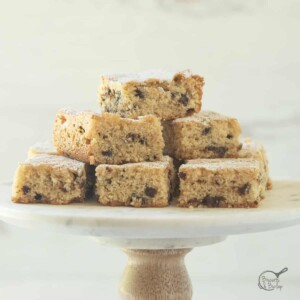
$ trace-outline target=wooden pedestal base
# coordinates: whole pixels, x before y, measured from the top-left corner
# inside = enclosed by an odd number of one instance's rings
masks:
[[[126,300],[190,300],[192,297],[192,286],[184,261],[185,255],[192,249],[152,250],[131,250],[127,249],[123,251],[128,255],[128,262],[123,275],[120,286],[120,291],[121,299]]]

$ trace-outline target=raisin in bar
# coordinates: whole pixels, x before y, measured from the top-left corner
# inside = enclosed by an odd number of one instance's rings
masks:
[[[162,161],[152,162],[131,163],[122,165],[99,165],[96,169],[96,191],[99,201],[102,205],[115,206],[151,207],[163,207],[168,205],[173,186],[174,174],[172,159],[169,157],[164,157]]]
[[[269,165],[267,157],[266,152],[262,144],[257,143],[253,141],[249,138],[246,138],[242,143],[242,148],[239,153],[238,156],[241,158],[252,158],[250,157],[257,159],[261,164],[264,176],[264,180],[266,185],[266,189],[270,190],[271,188],[272,190],[272,181],[269,175]]]
[[[87,186],[86,179],[86,166],[84,163],[60,156],[41,154],[37,154],[19,165],[16,172],[14,181],[12,201],[19,203],[37,203],[60,204],[67,204],[73,202],[83,202],[84,200]]]
[[[154,161],[162,159],[164,143],[162,135],[162,128],[159,119],[151,115],[133,119],[122,118],[118,115],[109,113],[97,114],[90,112],[84,112],[78,113],[66,110],[62,110],[56,116],[53,134],[54,138],[54,143],[58,151],[64,155],[93,165],[104,164],[121,164],[129,162]]]
[[[125,117],[134,117],[152,114],[164,119],[173,119],[186,116],[200,111],[202,98],[202,88],[204,84],[204,79],[197,75],[193,75],[188,71],[176,73],[157,71],[129,75],[129,74],[106,76],[102,76],[99,91],[99,100],[102,111],[117,113]]]
[[[215,158],[232,157],[237,156],[241,146],[239,139],[241,129],[237,119],[229,117],[214,112],[204,111],[195,115],[170,121],[163,121],[165,145],[165,154],[172,156],[178,159]]]
[[[30,158],[34,156],[35,155],[41,154],[54,155],[59,155],[52,143],[48,141],[44,142],[39,142],[33,145],[29,148],[28,155],[27,157]],[[91,165],[87,164],[86,163],[85,169],[86,167],[87,185],[86,194],[86,198],[90,198],[94,196],[95,175],[95,167]]]
[[[264,197],[265,187],[262,179],[263,175],[259,161],[252,158],[234,159],[236,158],[226,158],[222,159],[203,159],[191,160],[180,166],[179,172],[180,182],[180,194],[178,200],[179,206],[184,207],[257,207],[259,203]]]

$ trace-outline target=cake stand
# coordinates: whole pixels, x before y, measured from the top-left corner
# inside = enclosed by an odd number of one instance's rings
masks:
[[[251,233],[272,230],[294,225],[300,223],[300,180],[288,181],[275,181],[273,190],[267,192],[267,196],[258,209],[235,209],[209,208],[185,209],[174,206],[161,208],[102,207],[95,201],[90,201],[84,204],[73,204],[65,206],[55,206],[39,204],[30,205],[12,203],[10,199],[11,191],[11,183],[0,183],[0,219],[10,224],[42,230],[62,233],[84,235],[92,237],[103,244],[123,248],[129,258],[121,282],[119,291],[121,299],[159,299],[186,300],[192,298],[192,286],[184,262],[184,257],[192,248],[209,245],[223,241],[229,235]]]

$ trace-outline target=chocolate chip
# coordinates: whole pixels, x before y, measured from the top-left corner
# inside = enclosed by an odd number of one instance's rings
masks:
[[[132,142],[136,140],[139,135],[138,134],[130,133],[126,135],[126,140],[130,142]]]
[[[208,135],[211,131],[211,127],[205,127],[202,131],[202,135]]]
[[[207,182],[207,181],[202,179],[198,179],[197,182],[197,183],[202,184],[206,184]]]
[[[38,202],[40,202],[42,199],[42,195],[38,193],[36,193],[34,197],[34,199]]]
[[[222,157],[221,158],[225,156],[225,155],[228,150],[228,148],[227,147],[217,146],[210,146],[206,147],[207,152],[208,151],[211,151],[215,153],[218,157]]]
[[[112,183],[112,179],[107,179],[105,180],[106,184],[110,185]]]
[[[200,201],[196,198],[191,198],[193,199],[189,199],[187,202],[188,206],[198,207]]]
[[[106,93],[109,97],[112,93],[112,90],[109,88],[107,88]]]
[[[76,173],[72,173],[74,178],[74,181],[80,176]]]
[[[232,139],[233,137],[233,135],[231,134],[227,134],[226,138],[228,139]]]
[[[108,137],[108,135],[103,135],[102,137],[103,139],[107,139]],[[100,134],[99,135],[100,137]]]
[[[242,148],[242,144],[241,142],[237,148],[237,151],[240,151]]]
[[[143,137],[139,134],[134,133],[130,133],[126,135],[126,140],[129,142],[137,142],[141,144],[142,145],[148,144],[147,143],[147,142],[146,138]]]
[[[101,152],[103,156],[111,157],[112,155],[112,151],[110,150],[105,150],[107,151],[103,151]]]
[[[202,204],[208,207],[218,207],[220,206],[220,202],[224,201],[225,199],[224,197],[220,196],[212,196],[208,195],[204,197],[202,201]]]
[[[153,198],[157,193],[157,189],[152,187],[146,187],[145,190],[145,194],[149,197]]]
[[[182,172],[179,172],[178,176],[180,176],[178,177],[184,180],[186,179],[186,173]]]
[[[145,97],[145,95],[140,89],[136,88],[134,95],[139,98],[142,99],[146,98]]]
[[[66,193],[67,191],[67,189],[63,186],[59,188],[61,189],[60,190]]]
[[[85,133],[85,129],[81,126],[80,125],[78,129],[81,134]]]
[[[243,196],[244,195],[248,194],[249,193],[251,188],[251,184],[249,183],[247,183],[242,186],[238,188],[238,193]]]
[[[178,101],[180,103],[185,106],[187,106],[188,102],[189,102],[189,98],[188,98],[187,94],[181,94],[181,96]]]
[[[25,186],[22,187],[23,194],[25,195],[30,192],[31,188],[25,185]]]
[[[187,109],[186,113],[189,115],[193,114],[195,111],[195,109],[191,108],[189,109]]]
[[[114,170],[110,167],[106,167],[106,171],[111,172]]]

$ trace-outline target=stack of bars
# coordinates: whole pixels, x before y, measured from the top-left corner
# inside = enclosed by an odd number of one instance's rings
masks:
[[[179,207],[256,207],[265,196],[265,190],[272,188],[268,173],[268,163],[263,147],[249,140],[240,141],[241,128],[237,119],[229,117],[213,112],[201,111],[203,78],[187,71],[176,73],[161,72],[130,75],[102,76],[99,92],[99,100],[102,113],[98,114],[89,111],[77,112],[63,109],[57,113],[53,131],[53,145],[37,145],[31,148],[26,161],[19,164],[14,180],[12,201],[19,203],[34,203],[67,204],[73,202],[82,202],[87,199],[96,197],[102,205],[144,207],[164,207],[169,205],[172,199]]]

